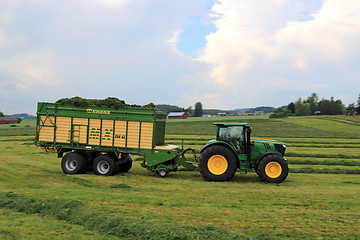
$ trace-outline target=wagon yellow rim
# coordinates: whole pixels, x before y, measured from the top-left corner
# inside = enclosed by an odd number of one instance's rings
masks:
[[[280,176],[282,172],[282,168],[280,164],[276,162],[271,162],[267,164],[265,168],[265,172],[268,177],[272,178],[276,178]]]
[[[225,157],[224,157],[220,155],[213,155],[208,161],[207,165],[210,172],[215,175],[219,175],[224,174],[228,167],[228,162]]]

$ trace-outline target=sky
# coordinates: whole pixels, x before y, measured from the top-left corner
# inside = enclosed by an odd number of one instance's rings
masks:
[[[0,0],[0,110],[5,114],[24,113],[35,114],[37,102],[54,102],[61,98],[79,96],[85,98],[98,99],[116,97],[129,103],[142,105],[150,103],[175,105],[186,108],[200,101],[204,108],[230,109],[263,106],[281,107],[300,98],[306,98],[315,92],[320,99],[333,97],[341,100],[346,105],[357,101],[360,91],[360,1],[354,0],[151,0]]]

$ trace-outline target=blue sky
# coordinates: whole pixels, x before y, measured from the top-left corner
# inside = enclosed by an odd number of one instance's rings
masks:
[[[345,105],[356,101],[360,91],[360,46],[360,1],[354,0],[210,0],[184,1],[162,0],[78,0],[72,1],[48,0],[0,0],[0,111],[9,114],[24,112],[35,114],[37,101],[53,102],[63,97],[105,98],[110,96],[122,99],[131,104],[146,104],[150,102],[158,104],[172,104],[187,108],[200,100],[205,108],[235,109],[245,107],[268,106],[279,107],[316,92],[320,98],[330,98],[341,99]]]

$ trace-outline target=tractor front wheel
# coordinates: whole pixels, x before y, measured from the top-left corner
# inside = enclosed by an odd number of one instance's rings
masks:
[[[281,156],[277,155],[268,155],[261,159],[257,167],[257,172],[259,176],[259,177],[263,182],[274,183],[279,183],[283,182],[286,178],[288,174],[288,166],[286,162]]]
[[[227,181],[231,179],[234,175],[237,169],[236,158],[233,152],[228,148],[224,146],[220,145],[213,145],[215,146],[210,146],[203,151],[200,157],[198,167],[199,165],[199,170],[204,179],[208,181]]]

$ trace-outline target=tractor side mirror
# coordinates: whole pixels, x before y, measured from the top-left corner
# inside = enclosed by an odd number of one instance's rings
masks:
[[[250,133],[252,132],[252,126],[247,126],[247,132]]]

